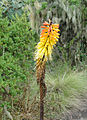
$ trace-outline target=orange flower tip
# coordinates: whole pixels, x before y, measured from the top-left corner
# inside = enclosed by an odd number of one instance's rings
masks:
[[[59,25],[58,23],[58,27],[59,29]]]
[[[45,28],[45,26],[41,26],[41,28]]]
[[[45,26],[41,26],[41,28],[43,28],[47,29],[49,28]]]

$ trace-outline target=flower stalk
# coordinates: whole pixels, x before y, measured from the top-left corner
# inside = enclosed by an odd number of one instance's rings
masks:
[[[59,29],[59,24],[52,24],[51,20],[49,20],[49,23],[45,21],[43,24],[43,26],[41,26],[42,30],[40,37],[40,42],[37,44],[36,49],[35,56],[36,66],[37,82],[40,86],[40,120],[44,120],[44,97],[46,96],[46,92],[47,90],[46,85],[44,80],[45,76],[45,65],[47,61],[47,60],[51,60],[52,58],[51,56],[53,48],[58,40],[59,36],[59,33],[57,32],[61,31]]]

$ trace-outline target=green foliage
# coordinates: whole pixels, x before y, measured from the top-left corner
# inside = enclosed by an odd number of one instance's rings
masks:
[[[43,2],[42,5],[42,9],[45,9],[47,6],[47,2]]]
[[[27,4],[32,3],[32,4],[36,1],[34,0],[26,0],[26,2]]]
[[[3,18],[2,15],[2,11],[0,8],[0,89],[2,97],[3,100],[3,93],[6,92],[7,88],[9,88],[9,89],[8,93],[13,97],[21,94],[24,84],[28,82],[30,71],[32,71],[34,63],[33,58],[34,47],[35,47],[37,36],[35,32],[31,30],[30,25],[30,23],[28,22],[26,14],[23,14],[20,18],[16,13],[16,17],[13,18],[13,21],[9,22],[8,18]]]
[[[8,1],[4,0],[0,0],[2,1],[0,2],[3,9],[3,14],[4,16],[8,16],[9,19],[12,19],[12,16],[16,14],[21,15],[23,14],[23,9],[22,9],[25,5],[25,0],[21,1],[22,0],[6,0]]]
[[[81,1],[82,0],[69,0],[69,3],[72,5],[78,5],[76,6],[80,5]]]

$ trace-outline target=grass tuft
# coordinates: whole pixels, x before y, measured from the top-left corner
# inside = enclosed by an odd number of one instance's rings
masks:
[[[81,106],[82,102],[82,98],[83,99],[87,98],[86,96],[87,88],[87,70],[84,70],[80,72],[71,70],[70,68],[69,70],[69,66],[60,64],[61,65],[56,65],[55,67],[49,68],[48,69],[47,73],[46,71],[46,76],[45,80],[47,85],[48,90],[47,95],[45,99],[46,100],[45,107],[45,113],[47,114],[45,114],[47,118],[56,119],[54,118],[59,118],[59,115],[60,117],[62,113],[67,113],[69,110],[74,109],[79,109],[83,106]]]

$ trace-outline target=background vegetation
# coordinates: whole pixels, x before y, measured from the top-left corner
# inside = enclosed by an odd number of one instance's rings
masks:
[[[61,118],[65,120],[65,116],[72,116],[73,112],[70,110],[75,109],[72,111],[77,111],[82,108],[83,104],[87,103],[86,99],[87,85],[87,1],[85,0],[46,0],[17,0],[0,0],[0,120],[6,120],[8,119],[15,120],[15,119],[20,120],[26,119],[34,120],[39,118],[39,89],[36,83],[35,72],[35,63],[33,59],[35,48],[35,46],[39,40],[40,31],[41,31],[40,27],[44,21],[48,21],[48,19],[52,19],[53,23],[58,23],[60,26],[60,38],[53,52],[53,61],[47,63],[46,78],[46,82],[48,90],[45,102],[45,120],[50,119],[54,120],[56,118],[60,120]]]

